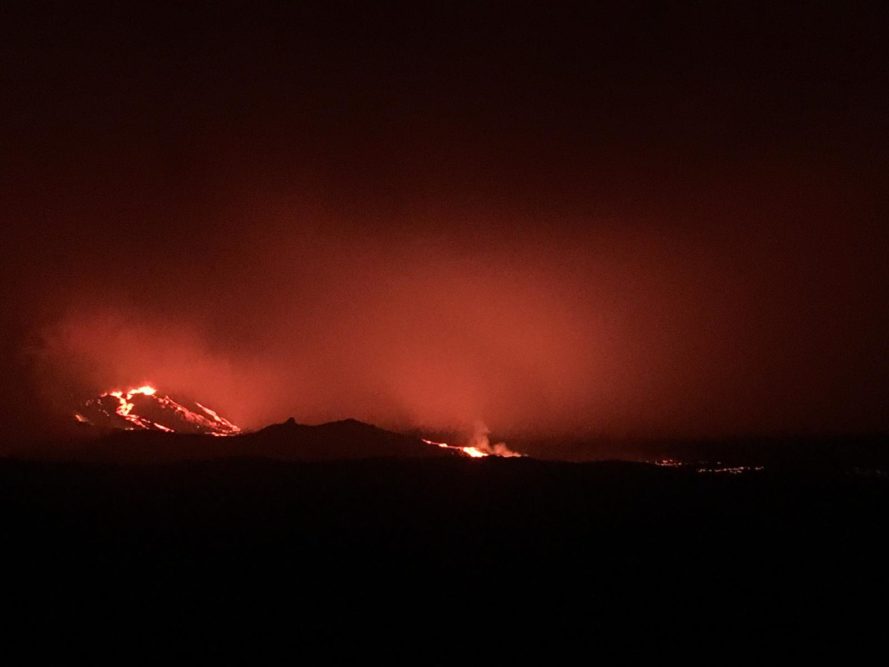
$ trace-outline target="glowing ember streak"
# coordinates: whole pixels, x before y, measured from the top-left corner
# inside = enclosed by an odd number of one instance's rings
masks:
[[[222,417],[213,410],[195,401],[196,405],[209,415],[218,423],[227,429],[237,433],[240,430],[237,426]]]

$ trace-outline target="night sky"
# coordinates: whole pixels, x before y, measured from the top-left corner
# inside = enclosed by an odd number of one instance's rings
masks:
[[[6,2],[0,8],[0,215],[2,219],[0,401],[5,438],[42,438],[86,395],[147,382],[213,406],[247,429],[292,417],[307,423],[352,417],[395,428],[467,429],[481,419],[497,434],[551,436],[582,433],[657,436],[872,432],[889,430],[889,29],[879,3],[686,3],[590,8],[593,3],[155,3],[78,7],[80,3]]]

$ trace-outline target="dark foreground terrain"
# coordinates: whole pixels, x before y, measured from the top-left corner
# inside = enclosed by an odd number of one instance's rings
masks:
[[[242,459],[151,465],[6,461],[0,462],[0,525],[2,529],[5,608],[31,627],[87,627],[107,637],[118,624],[145,629],[150,639],[161,625],[193,637],[202,627],[215,642],[237,618],[261,624],[285,622],[294,631],[312,626],[334,629],[377,624],[395,633],[407,623],[439,624],[457,637],[467,633],[523,633],[560,618],[583,619],[590,632],[606,623],[632,632],[644,622],[676,628],[692,636],[714,626],[740,633],[749,623],[776,624],[884,607],[887,580],[889,481],[880,471],[766,470],[737,475],[701,473],[691,469],[616,462],[576,464],[517,459],[446,458],[305,463]]]

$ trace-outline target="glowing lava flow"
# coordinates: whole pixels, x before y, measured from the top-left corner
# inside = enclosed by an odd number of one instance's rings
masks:
[[[491,454],[486,453],[475,447],[468,446],[468,447],[453,446],[446,443],[433,441],[425,438],[421,440],[425,443],[447,449],[452,449],[461,451],[465,454],[473,458],[481,458],[489,456]]]
[[[524,455],[511,450],[502,442],[492,446],[488,443],[486,434],[481,440],[475,438],[472,440],[478,444],[475,446],[457,446],[446,443],[423,438],[421,439],[424,443],[447,449],[457,450],[472,458],[483,458],[491,456],[508,458],[525,456]]]
[[[125,390],[114,390],[103,393],[96,399],[86,402],[84,409],[93,410],[93,416],[104,422],[110,415],[110,409],[118,417],[128,422],[127,430],[157,430],[167,432],[178,432],[205,433],[215,436],[226,436],[240,433],[240,428],[211,409],[199,403],[188,401],[188,407],[166,395],[160,395],[152,385],[145,385]],[[91,419],[78,412],[74,414],[76,420],[83,423],[92,423]],[[136,400],[141,401],[137,409]]]
[[[160,430],[172,430],[131,413],[135,405],[131,401],[135,395],[154,396],[156,393],[156,389],[147,385],[125,391],[117,390],[108,392],[101,397],[110,396],[115,398],[119,401],[119,405],[116,409],[116,413],[120,416],[138,427],[143,429],[160,428]]]
[[[423,443],[443,448],[458,450],[471,458],[482,458],[491,456],[507,458],[516,457],[522,457],[523,455],[512,450],[503,442],[492,444],[489,438],[490,431],[482,421],[478,420],[474,426],[474,431],[470,439],[470,444],[466,446],[454,446],[444,442],[440,442],[422,438]]]

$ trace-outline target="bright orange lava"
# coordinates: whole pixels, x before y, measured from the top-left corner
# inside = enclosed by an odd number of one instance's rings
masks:
[[[222,417],[214,411],[198,403],[194,403],[205,415],[197,413],[180,404],[168,396],[157,396],[156,400],[159,405],[178,414],[182,419],[207,429],[211,435],[218,436],[233,435],[240,432],[240,428]],[[135,406],[131,399],[138,395],[155,397],[157,393],[157,389],[150,385],[142,386],[125,390],[113,390],[105,393],[100,396],[117,398],[118,404],[115,410],[116,414],[125,419],[138,429],[155,429],[167,432],[174,432],[174,429],[150,420],[132,412]]]
[[[120,390],[110,391],[106,394],[116,398],[120,401],[120,405],[116,410],[119,415],[123,417],[128,418],[134,406],[130,401],[134,395],[138,395],[152,396],[156,393],[156,389],[148,385],[144,385],[140,387],[128,390],[125,394]]]
[[[433,441],[425,438],[421,440],[425,443],[443,448],[458,450],[473,458],[482,458],[491,456],[491,454],[483,451],[477,447],[469,446],[454,446],[447,443]]]

